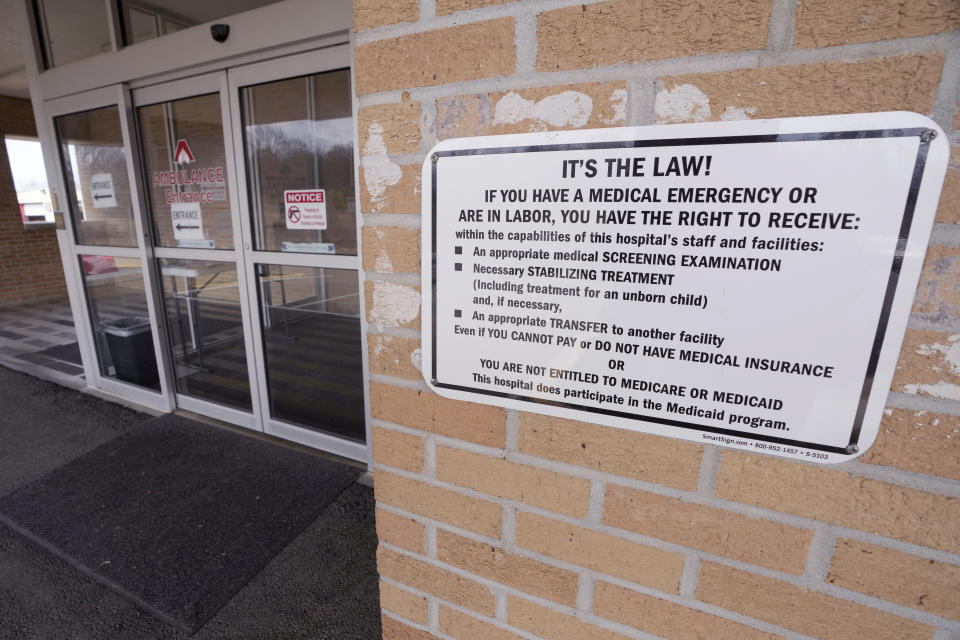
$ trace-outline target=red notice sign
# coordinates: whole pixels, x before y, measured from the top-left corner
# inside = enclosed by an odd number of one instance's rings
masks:
[[[286,228],[291,229],[327,229],[325,189],[315,189],[313,190],[288,190],[284,192]]]

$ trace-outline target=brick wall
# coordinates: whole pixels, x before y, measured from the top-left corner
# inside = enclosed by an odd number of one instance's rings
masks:
[[[612,0],[599,2],[558,0],[359,0],[355,2],[356,68],[365,280],[382,603],[384,640],[725,638],[960,639],[960,152],[960,6],[954,1],[834,0]],[[826,468],[522,412],[443,399],[427,391],[419,371],[419,173],[426,151],[441,138],[538,130],[828,114],[902,109],[931,115],[951,137],[952,161],[898,369],[877,443],[859,460]]]
[[[5,144],[0,144],[0,306],[11,305],[44,299],[66,296],[66,288],[55,230],[51,228],[40,229],[23,227]],[[0,139],[5,135],[36,136],[36,128],[29,100],[0,96]]]

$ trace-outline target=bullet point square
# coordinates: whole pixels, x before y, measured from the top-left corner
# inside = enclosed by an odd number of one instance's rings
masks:
[[[462,271],[462,263],[455,263],[455,271]]]
[[[454,310],[454,315],[457,319],[458,318],[462,317],[462,311],[458,309],[456,310]]]
[[[455,254],[459,255],[462,254],[463,250],[462,246],[456,246],[455,249]]]

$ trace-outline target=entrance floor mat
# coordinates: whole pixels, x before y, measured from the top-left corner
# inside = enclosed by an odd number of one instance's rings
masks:
[[[174,415],[157,417],[0,499],[1,521],[181,630],[193,634],[308,525],[361,473],[359,469]]]

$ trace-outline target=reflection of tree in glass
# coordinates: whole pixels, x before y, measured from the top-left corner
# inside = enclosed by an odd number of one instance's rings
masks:
[[[81,169],[91,173],[103,171],[109,172],[117,167],[125,165],[125,157],[123,148],[115,146],[105,146],[77,145],[76,152],[77,161]]]
[[[347,147],[352,153],[353,135],[351,118],[335,118],[321,121],[301,120],[249,125],[245,128],[249,147],[259,152],[271,152],[281,158],[307,153],[321,155],[329,154],[332,148],[338,146]]]
[[[250,156],[257,156],[263,201],[274,203],[280,213],[271,223],[280,229],[285,226],[282,209],[282,191],[288,189],[322,188],[327,190],[329,216],[348,209],[347,199],[353,197],[353,135],[351,118],[334,118],[320,121],[300,120],[246,126],[247,144]]]

